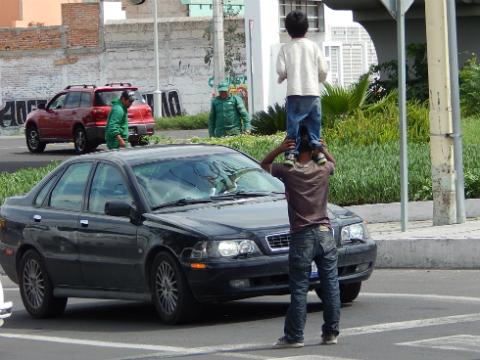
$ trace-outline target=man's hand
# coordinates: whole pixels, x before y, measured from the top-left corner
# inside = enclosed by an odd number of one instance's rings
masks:
[[[267,153],[266,157],[262,160],[261,165],[263,169],[269,172],[271,172],[271,166],[276,157],[282,153],[289,150],[294,150],[295,148],[295,139],[285,138],[283,142],[277,147],[268,154]]]
[[[117,135],[117,139],[119,143],[119,147],[121,148],[125,148],[126,146],[125,140],[119,135]]]

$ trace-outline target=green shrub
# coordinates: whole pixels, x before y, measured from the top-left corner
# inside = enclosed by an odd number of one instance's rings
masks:
[[[208,128],[208,123],[209,113],[201,113],[196,115],[188,115],[172,117],[167,117],[157,118],[155,121],[155,130],[184,130],[203,129]]]
[[[267,111],[262,111],[257,113],[253,115],[252,120],[252,133],[260,135],[271,135],[276,133],[280,131],[286,131],[286,125],[287,121],[286,110],[285,105],[280,105],[277,103],[273,106],[269,106]]]
[[[480,104],[479,100],[480,96],[480,65],[475,54],[466,62],[459,75],[460,77],[460,99],[463,113],[468,116],[480,113]]]

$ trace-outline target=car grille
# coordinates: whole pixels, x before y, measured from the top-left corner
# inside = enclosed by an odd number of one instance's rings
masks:
[[[291,237],[290,232],[281,232],[283,233],[278,233],[265,236],[269,249],[273,252],[288,251]],[[332,230],[332,236],[336,236],[333,234],[335,234],[334,230]]]
[[[271,251],[276,252],[281,251],[285,251],[289,249],[290,237],[290,233],[288,232],[283,232],[285,233],[280,233],[268,235],[265,237],[267,241],[267,243]]]

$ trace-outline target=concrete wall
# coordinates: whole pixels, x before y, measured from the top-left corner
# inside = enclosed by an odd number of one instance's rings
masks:
[[[153,18],[153,5],[152,0],[148,0],[141,5],[133,5],[127,0],[122,0],[122,9],[125,10],[127,19],[149,19]],[[158,17],[184,17],[188,16],[188,10],[187,6],[182,4],[180,0],[160,0],[158,8]]]

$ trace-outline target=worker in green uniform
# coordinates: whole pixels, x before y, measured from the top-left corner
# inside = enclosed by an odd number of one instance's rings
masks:
[[[212,100],[208,125],[210,137],[220,137],[233,135],[237,135],[243,133],[249,133],[251,129],[250,118],[248,113],[244,105],[243,100],[236,96],[229,94],[228,90],[229,86],[227,82],[221,82],[218,86],[219,95]]]
[[[126,90],[122,92],[120,99],[112,100],[112,107],[107,121],[107,125],[105,131],[105,139],[108,149],[112,149],[125,148],[128,140],[128,108],[132,105],[135,100],[135,92],[131,90]]]

